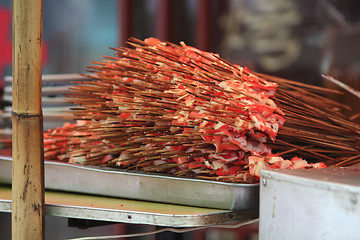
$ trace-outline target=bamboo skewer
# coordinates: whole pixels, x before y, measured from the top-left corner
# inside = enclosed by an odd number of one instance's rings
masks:
[[[93,81],[80,82],[69,95],[69,101],[80,106],[73,109],[74,119],[89,121],[83,126],[78,126],[73,129],[77,136],[66,135],[74,143],[64,146],[87,164],[118,167],[143,171],[166,171],[179,175],[193,174],[200,178],[226,181],[245,182],[255,181],[254,177],[246,175],[249,168],[248,155],[254,156],[251,149],[261,149],[263,159],[267,158],[268,147],[285,158],[303,157],[314,162],[326,161],[327,165],[355,164],[359,159],[352,157],[360,152],[360,126],[343,116],[339,110],[346,107],[323,96],[327,94],[337,94],[341,92],[257,73],[252,73],[244,68],[229,63],[214,54],[202,52],[192,48],[190,54],[187,47],[164,42],[155,46],[143,41],[131,38],[129,44],[137,49],[121,48],[111,48],[117,52],[117,57],[106,57],[103,62],[95,62],[96,66],[89,67]],[[252,116],[268,112],[277,122],[284,112],[285,124],[276,126],[269,123],[265,130],[258,127],[247,129],[241,126],[254,126],[259,123]],[[224,166],[226,170],[234,168],[239,177],[223,176],[220,169],[210,165],[224,161],[225,153],[227,158]],[[235,81],[238,87],[233,88],[228,85]],[[226,125],[225,130],[213,131]],[[239,161],[235,164],[231,159],[235,157]],[[260,110],[252,110],[253,106],[258,106]],[[253,92],[246,91],[246,87],[252,88]]]
[[[355,96],[359,98],[360,98],[360,91],[358,91],[345,84],[334,78],[330,76],[328,76],[324,74],[322,74],[322,77],[327,80],[346,90],[351,93]]]
[[[12,113],[13,142],[12,165],[12,239],[16,240],[29,239],[39,240],[44,238],[44,173],[43,136],[41,99],[42,39],[42,0],[13,0],[13,90]]]

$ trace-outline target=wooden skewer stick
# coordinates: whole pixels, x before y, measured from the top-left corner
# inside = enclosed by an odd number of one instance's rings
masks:
[[[42,0],[35,0],[31,1],[21,0],[13,0],[13,90],[12,113],[13,143],[12,164],[12,240],[32,239],[37,240],[44,239],[44,166],[43,143],[43,120],[41,103],[42,69]]]
[[[360,98],[360,91],[358,91],[354,89],[340,81],[330,76],[323,74],[322,73],[322,77],[327,80],[346,90],[356,96],[356,97]]]
[[[82,135],[69,136],[71,140],[64,148],[70,152],[78,149],[78,154],[85,156],[87,164],[102,165],[142,171],[169,171],[181,175],[191,175],[214,180],[241,182],[251,182],[255,180],[250,178],[242,179],[241,172],[248,172],[249,165],[243,165],[236,172],[241,179],[233,176],[215,176],[219,174],[210,165],[222,160],[221,154],[230,149],[235,149],[232,141],[225,141],[230,134],[236,135],[242,126],[254,126],[259,123],[251,117],[250,113],[260,114],[251,104],[259,104],[264,96],[253,94],[260,90],[266,93],[272,101],[266,101],[259,106],[280,115],[285,114],[285,124],[279,131],[274,142],[265,143],[285,157],[302,156],[318,161],[325,161],[330,164],[355,164],[358,159],[348,158],[359,152],[359,126],[346,119],[338,110],[347,107],[320,95],[327,93],[339,94],[340,92],[266,75],[252,74],[245,69],[228,63],[215,55],[196,51],[191,55],[185,47],[169,43],[154,46],[150,43],[135,39],[130,39],[130,45],[137,49],[122,48],[115,49],[117,57],[105,57],[104,62],[94,62],[97,66],[90,67],[89,73],[95,73],[90,76],[94,81],[88,81],[72,88],[69,101],[79,105],[73,112],[74,119],[91,120],[91,123],[75,128]],[[273,130],[264,132],[256,127],[243,134],[250,146],[262,146],[257,142],[259,136],[273,139],[278,125],[271,125],[272,120],[264,115],[265,121]],[[255,81],[253,92],[245,91],[246,83],[243,88],[239,86],[249,81]],[[230,87],[231,80],[241,84],[236,88]],[[215,127],[223,131],[232,130],[227,133],[214,132]],[[50,145],[48,155],[54,155]],[[232,167],[232,163],[227,161],[226,166]],[[238,149],[239,156],[245,153]],[[69,156],[61,155],[61,159],[65,159]],[[272,88],[277,84],[276,93]],[[181,126],[185,121],[187,126]],[[190,166],[193,170],[185,169]]]

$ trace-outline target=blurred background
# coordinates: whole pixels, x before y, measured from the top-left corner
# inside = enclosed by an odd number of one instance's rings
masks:
[[[43,33],[43,74],[85,73],[92,61],[100,61],[102,56],[111,56],[115,54],[108,47],[126,46],[126,41],[130,36],[142,39],[153,37],[177,43],[181,41],[205,51],[219,53],[221,57],[233,63],[248,67],[252,70],[315,85],[337,88],[334,84],[322,80],[321,73],[329,74],[355,89],[360,90],[360,1],[354,0],[109,0],[105,1],[97,0],[45,0],[43,8],[44,12]],[[0,0],[0,98],[4,94],[5,76],[11,75],[11,0]],[[214,230],[209,234],[187,235],[187,239],[213,239],[256,239],[256,226],[249,226],[247,235],[244,231]],[[68,229],[66,219],[58,220],[48,217],[47,239],[63,239],[80,233]],[[345,113],[356,121],[360,121],[355,115],[360,112],[359,99],[347,93],[334,98],[353,108]],[[10,238],[10,217],[6,214],[1,214],[0,235]],[[109,227],[104,231],[110,234],[127,231],[141,231],[131,226],[121,227]],[[10,103],[0,99],[0,114],[3,107]]]
[[[95,0],[60,1],[48,0],[44,2],[44,25],[43,74],[83,73],[92,61],[99,61],[103,55],[113,55],[113,51],[107,47],[125,46],[129,36],[144,39],[151,36],[177,43],[183,41],[202,50],[219,53],[221,57],[234,63],[249,67],[252,70],[316,85],[323,85],[321,73],[330,74],[356,89],[360,88],[359,72],[360,40],[359,14],[360,2],[355,0],[185,0],[109,0],[105,1]],[[0,0],[0,93],[5,84],[2,80],[4,76],[11,75],[11,0]],[[350,96],[342,96],[340,100],[353,107],[355,113],[360,112],[360,105]]]

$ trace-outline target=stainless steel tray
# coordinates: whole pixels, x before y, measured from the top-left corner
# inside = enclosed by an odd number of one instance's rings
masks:
[[[150,201],[202,207],[222,209],[227,209],[235,211],[258,210],[259,206],[259,184],[246,184],[228,183],[213,181],[176,177],[158,174],[123,171],[118,169],[88,166],[79,165],[50,161],[45,161],[45,188],[48,189],[74,192],[107,196]],[[11,183],[11,172],[12,162],[11,158],[0,156],[0,183]]]

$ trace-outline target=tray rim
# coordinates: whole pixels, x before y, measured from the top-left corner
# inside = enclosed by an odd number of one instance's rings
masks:
[[[174,180],[179,180],[204,183],[209,183],[229,186],[234,187],[238,186],[245,187],[255,187],[259,186],[259,183],[239,183],[225,182],[214,180],[209,180],[194,178],[183,176],[171,176],[170,174],[150,172],[146,172],[131,170],[118,169],[118,168],[105,167],[90,165],[86,165],[70,163],[50,160],[45,160],[44,163],[46,165],[58,165],[68,167],[76,168],[84,170],[95,171],[105,173],[117,174],[130,175],[150,177],[157,178],[169,179]],[[12,157],[0,156],[0,160],[12,161]]]

